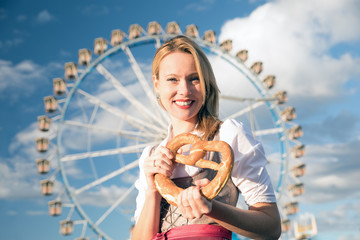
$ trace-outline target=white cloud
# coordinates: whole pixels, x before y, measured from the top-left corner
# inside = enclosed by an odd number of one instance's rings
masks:
[[[0,158],[0,198],[7,199],[31,198],[40,196],[40,180],[49,177],[49,174],[44,176],[39,176],[36,171],[35,160],[38,158],[51,156],[55,149],[56,141],[52,141],[49,152],[42,155],[36,151],[35,138],[42,136],[55,136],[57,122],[53,122],[50,132],[39,132],[36,121],[34,122],[25,129],[16,134],[9,144],[9,152],[12,156],[12,159]],[[59,68],[57,64],[51,64],[47,67],[41,67],[31,61],[23,61],[16,65],[8,61],[0,61],[0,67],[3,71],[0,74],[0,92],[7,92],[10,90],[14,93],[21,92],[26,87],[29,94],[38,87],[35,83],[40,79],[44,78],[43,73],[53,69],[54,67]],[[66,175],[70,178],[76,180],[88,178],[90,173],[80,167],[74,162],[66,162]],[[104,113],[104,111],[98,113],[95,123],[99,126],[103,126],[109,128],[118,129],[120,124],[118,118]],[[65,143],[78,146],[82,143],[86,145],[88,140],[87,129],[84,139],[79,139],[80,135],[72,134],[71,141]],[[110,138],[108,135],[99,135],[93,134],[92,144],[97,144]],[[104,188],[98,192],[93,192],[85,193],[93,198],[98,196],[97,201],[101,198],[101,193],[106,195],[110,192]],[[62,186],[57,180],[55,183],[55,193],[59,193]],[[120,94],[112,88],[111,89],[105,88],[107,94]],[[57,167],[54,156],[50,161],[53,169]],[[104,100],[109,100],[107,95],[96,95],[100,98],[104,98]],[[134,176],[127,175],[127,180],[134,180]],[[129,88],[132,93],[138,92],[136,88]],[[115,139],[113,139],[114,148],[116,143]],[[120,190],[112,189],[113,193]],[[115,99],[119,100],[118,95]]]
[[[105,15],[109,14],[110,11],[108,7],[106,6],[100,6],[95,4],[91,4],[89,5],[84,7],[82,11],[83,14],[88,15]]]
[[[327,142],[330,140],[336,142],[342,142],[351,140],[356,137],[360,135],[359,122],[360,118],[355,111],[344,110],[335,116],[329,116],[325,118],[322,122],[317,122],[303,125],[303,128],[306,133],[306,140],[310,139],[312,143]],[[346,125],[346,128],[342,127]]]
[[[52,131],[48,132],[40,132],[37,127],[37,122],[33,122],[30,126],[22,131],[18,132],[14,138],[9,145],[9,152],[12,154],[24,154],[24,156],[27,156],[31,158],[36,158],[37,154],[35,146],[35,139],[38,137],[45,136],[49,135]]]
[[[0,168],[0,199],[12,199],[31,198],[36,197],[40,195],[40,183],[36,175],[35,159],[33,163],[23,158],[17,157],[13,157],[10,164],[10,160],[6,160],[1,157]]]
[[[325,113],[333,111],[332,104],[339,100],[344,101],[349,94],[358,94],[359,90],[357,84],[348,84],[360,77],[360,58],[343,45],[360,43],[360,32],[353,30],[360,28],[360,3],[354,0],[340,1],[331,1],[319,0],[313,1],[279,0],[266,3],[255,10],[247,17],[231,19],[223,25],[219,38],[219,42],[229,39],[233,39],[233,54],[242,49],[248,49],[249,57],[245,65],[249,66],[256,61],[263,61],[265,70],[259,75],[260,80],[271,73],[277,77],[277,83],[274,92],[280,89],[287,90],[290,99],[296,99],[290,104],[300,105],[307,121],[304,131],[305,137],[299,140],[310,139],[308,144],[305,140],[306,150],[306,155],[299,160],[306,164],[306,174],[298,180],[305,184],[305,194],[295,199],[301,203],[316,204],[342,200],[344,196],[355,195],[360,187],[358,179],[358,171],[360,164],[358,160],[359,152],[359,138],[358,111],[339,110],[330,117]],[[322,218],[333,221],[333,227],[342,220],[327,217]],[[237,79],[234,75],[228,72],[228,78]],[[242,91],[239,96],[247,94]],[[322,223],[330,226],[330,222]],[[215,65],[214,69],[221,67]],[[341,214],[340,210],[335,214]]]
[[[232,19],[224,24],[219,37],[220,41],[227,39],[233,39],[234,52],[244,48],[249,50],[248,65],[259,60],[264,62],[264,71],[261,78],[268,74],[276,74],[278,81],[278,86],[288,91],[291,96],[309,97],[314,96],[338,98],[348,93],[344,88],[344,84],[351,78],[360,74],[359,66],[360,60],[349,53],[344,52],[339,58],[332,57],[329,53],[331,49],[341,43],[348,43],[360,40],[360,32],[352,30],[360,27],[359,2],[350,0],[345,3],[336,1],[280,1],[268,3],[257,8],[249,17]],[[349,25],[353,27],[343,27]]]
[[[27,16],[25,15],[18,15],[17,17],[17,21],[22,22],[23,22],[27,20]]]
[[[358,159],[360,152],[358,147],[359,143],[358,139],[353,141],[344,143],[333,143],[318,145],[310,145],[306,147],[306,154],[302,159],[306,166],[307,171],[305,176],[300,179],[305,184],[306,192],[300,199],[305,202],[310,203],[316,203],[333,201],[342,199],[344,195],[345,197],[356,193],[356,189],[360,189],[360,184],[358,180],[358,170],[360,166]]]
[[[68,51],[61,49],[60,52],[60,56],[61,56],[65,58],[70,58],[72,55],[72,53]]]
[[[0,8],[0,19],[2,20],[7,18],[7,14],[5,9],[4,8]]]
[[[57,122],[52,121],[51,125],[50,130],[46,132],[42,132],[38,130],[37,122],[34,122],[22,131],[18,132],[9,145],[9,151],[12,155],[17,157],[22,164],[28,166],[25,168],[19,168],[15,170],[20,172],[19,176],[17,177],[13,176],[15,179],[19,179],[21,181],[26,179],[27,175],[22,172],[25,171],[33,177],[37,176],[36,172],[35,159],[46,157],[50,162],[50,166],[52,170],[59,168],[55,156],[55,152],[57,148],[56,143],[56,138],[54,139],[52,138],[56,136],[57,126]],[[42,154],[37,152],[36,149],[35,139],[39,137],[46,137],[50,139],[49,149],[48,152]],[[67,170],[66,175],[72,177],[77,178],[81,178],[84,174],[80,169],[75,167],[75,162],[66,162]],[[34,172],[28,171],[30,165]],[[17,163],[18,161],[11,160],[11,163]],[[57,188],[61,186],[59,181]],[[18,177],[24,176],[24,179]],[[48,177],[49,176],[45,176],[41,179]],[[55,191],[58,192],[59,188]]]
[[[11,216],[13,216],[17,215],[17,212],[15,211],[10,210],[6,212],[6,215]]]
[[[63,65],[55,63],[50,63],[45,66],[40,65],[30,60],[24,60],[18,63],[14,63],[10,61],[0,59],[0,99],[7,99],[8,102],[13,102],[24,96],[27,97],[31,96],[39,87],[40,83],[42,86],[51,87],[51,80],[50,76],[54,71],[58,71],[59,69],[63,69]]]
[[[360,207],[359,203],[359,199],[353,196],[354,195],[350,195],[342,200],[326,204],[324,204],[326,207],[319,211],[316,218],[319,231],[320,232],[328,231],[332,231],[336,229],[340,229],[343,231],[357,233],[360,222],[358,217],[360,213],[359,208]],[[354,238],[345,238],[348,239],[356,239]]]
[[[42,11],[37,15],[36,20],[39,23],[46,23],[54,20],[55,19],[54,16],[49,13],[48,10],[44,10]]]
[[[44,215],[48,215],[48,212],[44,211],[26,211],[25,214],[31,216],[37,216]]]
[[[24,38],[28,36],[28,32],[17,29],[13,29],[12,31],[13,35],[5,35],[10,38],[8,38],[1,41],[0,42],[0,49],[5,52],[8,52],[13,48],[17,47],[21,45],[25,42]],[[24,21],[26,20],[26,16],[19,16],[18,19],[18,21]]]
[[[360,32],[351,30],[352,26],[356,29],[360,27],[360,2],[356,0],[334,1],[327,1],[324,0],[320,1],[308,1],[314,4],[312,5],[308,4],[304,4],[307,8],[312,9],[311,14],[316,15],[308,20],[313,21],[315,26],[319,26],[319,28],[315,28],[316,31],[315,34],[321,34],[328,35],[330,39],[330,44],[335,44],[341,42],[345,42],[358,41],[360,37]]]
[[[346,240],[350,239],[355,240],[360,240],[360,234],[354,233],[353,234],[349,234],[342,236],[339,237],[339,240]]]
[[[214,0],[202,0],[199,2],[194,2],[189,4],[185,6],[185,11],[189,11],[202,12],[208,9],[214,2]]]
[[[7,50],[9,48],[15,47],[23,43],[24,41],[24,39],[17,37],[18,38],[9,39],[2,41],[0,41],[0,49]]]
[[[129,189],[125,188],[124,188],[113,185],[112,185],[108,187],[101,187],[94,191],[88,191],[80,194],[77,198],[81,204],[93,206],[97,206],[102,207],[110,206],[116,202],[119,198],[123,197],[124,193]],[[130,206],[134,207],[133,202],[133,200],[135,196],[135,190],[133,190],[128,197],[124,199],[121,205],[124,206]]]
[[[0,60],[0,92],[3,93],[7,91],[12,91],[15,95],[20,94],[25,94],[27,95],[31,93],[35,90],[37,86],[33,80],[39,79],[43,79],[44,68],[40,66],[29,60],[25,60],[15,65],[11,61]],[[23,90],[26,89],[26,91]]]
[[[348,182],[344,178],[337,175],[326,175],[328,176],[323,176],[316,179],[312,182],[313,185],[318,188],[327,188],[331,187],[338,188],[343,188],[347,186]]]
[[[40,133],[37,128],[37,123],[33,123],[27,128],[16,135],[9,145],[9,151],[12,157],[8,158],[0,157],[0,198],[9,199],[36,198],[40,196],[40,180],[47,178],[51,175],[40,176],[37,174],[36,163],[36,159],[49,156],[47,154],[43,155],[39,154],[36,150],[35,139],[40,136],[45,134]],[[53,192],[58,193],[61,186],[56,180]],[[54,166],[53,161],[50,165]]]

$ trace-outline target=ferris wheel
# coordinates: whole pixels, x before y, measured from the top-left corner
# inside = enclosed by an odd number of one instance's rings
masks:
[[[215,33],[208,29],[200,39],[197,25],[187,25],[184,34],[176,22],[168,23],[165,31],[158,22],[150,22],[146,31],[138,24],[131,25],[128,34],[120,30],[113,30],[111,34],[110,49],[106,38],[95,38],[93,54],[88,48],[80,49],[78,63],[66,62],[64,78],[53,78],[54,96],[45,96],[44,101],[46,115],[38,116],[38,123],[42,136],[36,139],[36,146],[40,157],[36,160],[38,173],[44,175],[45,179],[41,181],[41,194],[46,195],[58,195],[49,201],[49,215],[54,216],[64,216],[60,223],[60,233],[64,235],[74,234],[79,239],[126,239],[129,235],[137,192],[134,187],[134,183],[138,176],[138,160],[142,151],[145,146],[159,144],[166,135],[169,119],[167,115],[157,103],[153,92],[151,78],[151,62],[156,49],[166,40],[180,34],[189,36],[202,47],[212,64],[221,93],[220,100],[220,119],[224,120],[230,118],[243,122],[251,128],[253,136],[262,142],[268,158],[267,168],[275,190],[282,220],[283,239],[292,236],[291,223],[298,211],[299,205],[295,197],[304,193],[304,186],[299,179],[305,174],[305,165],[299,160],[304,154],[304,145],[297,140],[302,134],[302,128],[291,121],[296,117],[295,108],[283,106],[287,99],[286,91],[272,93],[275,82],[275,75],[262,76],[263,63],[259,61],[247,66],[248,50],[241,50],[232,55],[232,40],[227,40],[218,44]]]

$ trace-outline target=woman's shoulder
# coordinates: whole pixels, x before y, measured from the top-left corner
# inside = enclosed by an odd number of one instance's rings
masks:
[[[219,131],[221,141],[222,140],[226,140],[224,141],[231,142],[235,140],[235,139],[240,140],[252,141],[252,134],[250,129],[243,123],[234,119],[226,119],[222,124]]]
[[[221,125],[220,130],[221,131],[228,131],[239,132],[239,131],[242,132],[247,130],[246,126],[241,122],[238,121],[234,119],[225,119]]]

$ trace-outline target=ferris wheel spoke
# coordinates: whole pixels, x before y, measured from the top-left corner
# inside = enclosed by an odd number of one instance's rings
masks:
[[[225,118],[228,119],[232,119],[240,116],[244,114],[252,111],[256,108],[261,106],[265,103],[263,102],[257,102],[255,103],[250,105],[250,106],[243,109]]]
[[[146,107],[131,94],[128,89],[121,84],[111,73],[107,71],[107,69],[100,64],[99,63],[96,67],[97,71],[104,76],[105,79],[111,82],[116,89],[130,102],[131,102],[141,115],[142,114],[148,121],[152,120],[152,124],[156,124],[157,125],[159,124],[164,127],[168,126],[164,123],[160,122],[158,117],[154,115],[151,111],[149,111],[147,107]]]
[[[85,128],[95,132],[101,132],[110,133],[116,135],[122,136],[129,139],[136,139],[140,141],[148,141],[148,139],[153,139],[159,134],[157,133],[146,133],[133,131],[125,130],[116,130],[97,126],[69,120],[67,120],[62,123],[65,125]],[[139,139],[139,137],[145,138],[143,139]]]
[[[92,113],[89,121],[89,125],[93,125],[92,124],[96,116],[96,114],[98,110],[99,106],[97,105],[95,105],[95,106]]]
[[[156,41],[155,45],[156,49],[160,48],[161,44],[160,38],[156,38],[156,40],[154,41]]]
[[[96,114],[99,108],[99,105],[95,105],[94,109],[93,110],[92,114],[88,123],[90,125],[92,125],[94,120],[96,116]],[[94,162],[92,158],[89,158],[90,165],[92,170],[95,177],[96,179],[98,176],[98,174],[96,169],[95,166]],[[91,133],[92,132],[88,131],[87,144],[87,151],[89,152],[91,148],[91,140],[92,138]]]
[[[282,128],[271,128],[273,129],[269,129],[257,130],[255,132],[255,136],[260,136],[269,135],[281,133],[285,130]]]
[[[232,96],[222,95],[219,97],[222,99],[224,99],[238,101],[243,102],[247,101],[252,102],[259,102],[274,101],[279,99],[277,98],[245,98]]]
[[[75,191],[75,194],[79,194],[89,189],[105,182],[131,169],[138,167],[138,164],[139,160],[136,160],[125,166],[110,173],[90,183],[80,188]]]
[[[142,149],[149,145],[154,145],[159,143],[159,141],[156,141],[148,143],[135,145],[120,148],[104,150],[90,152],[75,154],[66,155],[61,158],[60,161],[64,162],[78,160],[87,158],[92,157],[98,157],[109,156],[118,154],[123,153],[137,153],[141,152]]]
[[[153,107],[156,111],[156,114],[162,119],[163,123],[167,125],[168,120],[168,116],[157,107],[154,94],[152,89],[149,85],[139,65],[133,55],[130,49],[127,46],[123,48],[124,51],[128,57],[132,68],[145,92],[149,100]]]
[[[101,224],[102,221],[123,201],[134,189],[135,187],[135,183],[118,199],[100,218],[96,221],[95,225],[96,224],[97,225]]]
[[[277,164],[281,165],[282,164],[282,160],[278,159],[274,160],[276,159],[268,159],[268,162],[273,164]]]
[[[92,95],[80,89],[76,91],[80,94],[81,94],[87,98],[89,102],[94,103],[92,104],[97,104],[103,109],[119,117],[124,120],[125,120],[140,131],[144,131],[148,132],[150,131],[147,131],[151,129],[153,133],[163,133],[165,128],[162,128],[158,127],[151,123],[142,120],[138,118],[134,117],[115,107]]]

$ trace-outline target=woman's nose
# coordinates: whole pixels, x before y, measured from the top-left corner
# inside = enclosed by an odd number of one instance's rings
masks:
[[[179,89],[178,88],[179,93],[184,94],[182,95],[187,95],[191,94],[191,85],[190,81],[185,80],[181,79],[183,80],[180,80]]]

